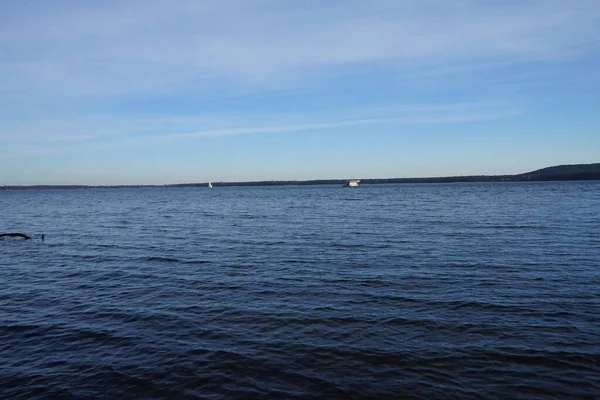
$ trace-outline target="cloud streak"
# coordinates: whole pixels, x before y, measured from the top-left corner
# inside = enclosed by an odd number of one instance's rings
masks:
[[[342,109],[327,113],[301,114],[234,115],[205,117],[179,115],[149,115],[145,117],[83,117],[65,120],[42,120],[16,125],[9,131],[0,132],[0,138],[4,144],[3,157],[17,158],[35,155],[60,154],[89,150],[104,150],[124,147],[135,147],[153,143],[192,140],[204,138],[247,135],[287,134],[315,132],[343,134],[347,129],[361,127],[374,131],[386,126],[442,124],[461,124],[510,118],[520,114],[521,110],[502,103],[424,104],[403,104],[384,107],[357,109]]]
[[[498,65],[502,63],[549,62],[581,56],[599,45],[593,33],[600,22],[600,3],[583,0],[573,3],[552,0],[520,2],[511,4],[465,0],[452,2],[426,0],[422,1],[310,3],[310,7],[289,6],[284,8],[276,1],[244,2],[237,1],[211,2],[158,1],[142,2],[112,2],[112,7],[77,3],[46,5],[38,12],[47,14],[19,19],[20,9],[7,10],[6,23],[0,30],[0,48],[5,56],[0,67],[6,87],[16,90],[29,82],[47,90],[58,90],[76,95],[108,95],[126,92],[170,91],[236,84],[267,86],[274,81],[312,80],[316,76],[336,74],[343,68],[375,63],[406,72],[448,63]],[[73,8],[63,13],[62,6]]]
[[[490,120],[517,115],[519,111],[502,111],[504,112],[476,113],[462,113],[442,115],[428,115],[397,117],[358,119],[331,122],[319,123],[311,123],[292,125],[269,125],[246,128],[238,128],[205,130],[175,135],[181,137],[211,137],[255,134],[278,133],[310,131],[327,131],[332,129],[365,125],[377,125],[390,123],[397,124],[412,124],[416,125],[427,124],[444,124],[465,123]]]

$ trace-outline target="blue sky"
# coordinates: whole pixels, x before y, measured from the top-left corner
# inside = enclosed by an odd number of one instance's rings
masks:
[[[327,1],[233,0],[209,1],[168,0],[88,1],[0,0],[0,185],[28,184],[157,184],[212,181],[370,177],[412,177],[517,173],[557,164],[600,162],[600,0],[368,0]]]

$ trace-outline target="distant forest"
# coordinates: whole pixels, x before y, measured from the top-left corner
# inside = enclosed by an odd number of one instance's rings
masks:
[[[600,163],[592,164],[564,165],[549,167],[526,173],[514,175],[489,175],[467,176],[434,177],[424,178],[371,178],[361,179],[361,184],[413,183],[441,183],[464,182],[492,182],[515,181],[561,181],[584,180],[600,180]],[[78,189],[101,188],[131,188],[154,187],[207,187],[207,182],[202,183],[193,183],[162,185],[118,185],[102,186],[80,185],[43,185],[21,186],[0,186],[0,190],[50,189]],[[317,180],[291,181],[265,181],[243,182],[212,182],[213,187],[226,186],[270,186],[293,185],[306,185],[343,184],[347,181],[343,179],[319,179]]]

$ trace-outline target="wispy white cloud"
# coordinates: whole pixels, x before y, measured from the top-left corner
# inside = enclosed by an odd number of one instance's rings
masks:
[[[481,103],[419,104],[404,104],[358,109],[340,109],[323,113],[313,113],[212,116],[208,117],[183,115],[148,115],[144,117],[116,116],[99,116],[33,121],[13,125],[12,130],[0,132],[4,150],[4,157],[19,158],[35,155],[61,154],[81,151],[104,150],[117,148],[142,146],[162,141],[185,140],[224,136],[320,132],[324,133],[335,132],[343,134],[347,128],[363,126],[372,132],[385,125],[392,126],[434,124],[460,124],[509,118],[521,113],[519,109],[501,102]]]
[[[300,79],[339,73],[340,69],[370,63],[388,64],[390,68],[410,71],[455,63],[481,65],[493,68],[503,63],[546,62],[579,57],[598,47],[597,27],[600,22],[600,2],[583,0],[568,2],[553,0],[533,0],[525,2],[468,1],[364,1],[291,3],[265,0],[256,2],[234,1],[213,2],[199,1],[66,2],[46,3],[40,10],[27,13],[15,5],[13,9],[4,5],[4,23],[0,28],[0,70],[5,91],[36,85],[40,91],[47,90],[80,95],[183,90],[244,84],[261,86]]]
[[[211,129],[179,134],[174,136],[187,137],[205,137],[255,134],[278,133],[309,131],[327,131],[332,129],[364,125],[399,124],[411,124],[415,125],[428,124],[442,124],[465,123],[498,119],[513,116],[520,113],[516,110],[504,110],[496,112],[471,113],[467,112],[432,114],[418,114],[402,116],[385,117],[362,119],[353,119],[330,122],[296,124],[294,125],[268,125],[239,128]]]

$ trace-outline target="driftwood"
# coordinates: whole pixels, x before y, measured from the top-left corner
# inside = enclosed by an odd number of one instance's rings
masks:
[[[32,239],[31,237],[25,234],[21,233],[2,233],[1,235],[0,233],[0,238],[7,237],[21,237],[25,239],[25,240],[29,240]]]

